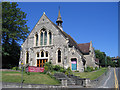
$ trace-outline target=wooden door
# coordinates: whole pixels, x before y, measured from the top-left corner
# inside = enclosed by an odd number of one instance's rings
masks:
[[[37,67],[44,67],[44,64],[49,60],[45,59],[40,59],[38,60],[37,61]]]

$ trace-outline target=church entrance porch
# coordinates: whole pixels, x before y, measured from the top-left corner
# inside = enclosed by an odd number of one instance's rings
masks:
[[[72,58],[71,61],[71,69],[73,70],[77,70],[77,59],[76,58]]]
[[[37,59],[37,67],[44,67],[44,64],[49,61],[47,60],[49,59]]]

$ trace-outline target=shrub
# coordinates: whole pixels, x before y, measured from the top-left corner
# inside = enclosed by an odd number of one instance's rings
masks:
[[[67,70],[65,73],[67,76],[69,74]]]
[[[72,71],[69,66],[66,70],[68,71]]]
[[[75,72],[79,72],[77,69]]]
[[[12,70],[18,70],[20,68],[16,67],[13,67]]]
[[[70,67],[67,68],[65,73],[69,73],[66,75],[71,74],[72,74],[72,69],[71,71]]]
[[[45,66],[45,71],[53,71],[53,66],[51,62],[46,62],[44,68]]]
[[[85,72],[89,72],[94,71],[93,67],[88,66],[85,70]]]
[[[46,70],[44,70],[43,74],[45,74],[49,71]]]
[[[54,68],[55,71],[60,71],[60,67],[61,68],[59,65],[55,65]]]
[[[63,72],[64,69],[62,68],[61,67],[60,72]]]
[[[90,67],[91,71],[95,71],[94,70],[92,66]]]
[[[61,68],[60,71],[61,72],[65,73],[67,71],[63,68]]]
[[[95,70],[98,70],[98,67],[96,65]]]

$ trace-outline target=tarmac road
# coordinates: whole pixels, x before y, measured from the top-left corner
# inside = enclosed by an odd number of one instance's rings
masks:
[[[119,88],[116,90],[119,90],[120,86],[120,68],[110,68],[110,71],[105,75],[107,76],[104,76],[102,80],[97,84],[99,85],[96,85],[96,88]],[[118,81],[118,79],[119,79],[119,80]]]

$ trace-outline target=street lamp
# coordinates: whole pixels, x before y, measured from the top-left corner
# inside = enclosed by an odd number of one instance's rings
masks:
[[[21,88],[23,88],[23,62],[21,61],[22,70],[21,75]]]

